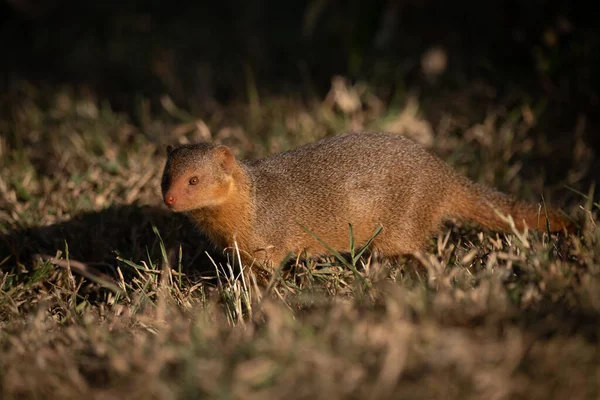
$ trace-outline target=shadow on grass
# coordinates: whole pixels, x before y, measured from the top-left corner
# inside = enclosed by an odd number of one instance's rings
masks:
[[[193,225],[186,217],[157,207],[145,206],[113,206],[101,211],[82,213],[67,221],[47,226],[35,227],[12,231],[0,237],[0,261],[4,260],[0,271],[16,273],[18,276],[31,273],[39,255],[56,256],[59,251],[64,257],[84,263],[103,273],[115,277],[117,256],[137,263],[151,261],[160,267],[162,258],[159,238],[152,228],[156,227],[165,245],[170,265],[175,268],[179,262],[179,250],[181,245],[182,255],[182,272],[191,277],[214,274],[214,267],[205,252],[209,251],[212,258],[217,262],[225,262],[224,258]]]

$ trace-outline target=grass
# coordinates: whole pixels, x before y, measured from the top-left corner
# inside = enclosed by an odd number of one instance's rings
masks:
[[[241,105],[225,108],[206,121],[195,117],[165,98],[163,112],[144,114],[138,127],[87,91],[69,88],[49,92],[24,83],[0,102],[0,359],[0,398],[219,398],[502,399],[599,398],[600,378],[598,372],[600,320],[600,230],[597,226],[598,203],[593,188],[584,187],[591,152],[578,145],[576,159],[560,182],[547,182],[539,165],[524,161],[565,151],[542,142],[522,106],[507,110],[497,103],[483,120],[448,112],[435,128],[418,113],[418,99],[406,99],[404,108],[387,108],[364,84],[358,89],[339,79],[325,100],[262,98],[253,91],[250,108]],[[481,232],[477,227],[447,225],[420,256],[381,261],[353,245],[350,261],[341,256],[295,262],[291,267],[268,271],[243,265],[211,248],[185,219],[161,207],[159,182],[167,144],[209,139],[230,145],[242,156],[258,157],[349,129],[392,129],[419,139],[469,177],[533,201],[557,202],[575,194],[565,211],[581,216],[581,233],[567,237],[515,230],[504,234]],[[256,283],[266,277],[268,285],[262,288]]]

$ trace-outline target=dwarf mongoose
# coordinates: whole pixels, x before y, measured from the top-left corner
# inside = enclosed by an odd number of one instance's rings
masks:
[[[385,257],[412,253],[422,248],[428,238],[446,219],[455,218],[473,221],[492,230],[509,230],[509,226],[494,210],[513,217],[517,228],[547,229],[544,209],[540,214],[537,206],[517,201],[506,195],[477,184],[458,174],[440,159],[406,137],[388,133],[349,133],[328,138],[258,160],[237,160],[227,146],[212,144],[191,144],[169,149],[162,181],[162,191],[165,204],[175,212],[187,212],[215,245],[222,248],[233,247],[235,240],[242,253],[251,258],[278,266],[289,253],[319,255],[328,251],[310,234],[301,228],[300,224],[339,252],[349,251],[349,224],[352,224],[356,248],[369,241],[379,224],[384,228],[372,243],[372,249]],[[551,232],[571,230],[571,223],[554,210],[548,210],[548,221]]]

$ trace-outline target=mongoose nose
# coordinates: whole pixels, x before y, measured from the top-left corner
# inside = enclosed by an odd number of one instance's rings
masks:
[[[165,200],[164,198],[165,204],[170,206],[174,204],[175,203],[175,199],[174,196],[170,195],[169,196],[165,196]]]

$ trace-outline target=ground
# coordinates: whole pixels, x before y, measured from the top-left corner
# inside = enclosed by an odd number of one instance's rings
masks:
[[[183,398],[206,396],[213,398],[533,398],[598,398],[598,340],[600,316],[599,239],[593,189],[568,197],[584,172],[570,165],[563,181],[547,187],[542,173],[519,173],[536,143],[530,134],[535,124],[525,106],[512,110],[497,106],[481,120],[469,121],[465,129],[453,128],[453,114],[435,127],[420,114],[418,98],[408,98],[400,108],[382,106],[373,94],[340,79],[321,102],[289,98],[265,98],[250,112],[242,105],[226,120],[204,120],[186,115],[165,98],[165,115],[149,115],[143,130],[87,92],[68,88],[50,93],[23,83],[2,122],[13,134],[1,137],[0,222],[2,238],[0,309],[0,392],[3,398],[80,397]],[[471,178],[541,204],[551,200],[579,222],[580,232],[569,236],[533,232],[483,233],[478,227],[448,224],[420,256],[391,261],[365,258],[358,260],[322,259],[265,274],[270,281],[267,289],[256,286],[257,275],[265,273],[246,265],[240,275],[238,261],[222,259],[183,217],[169,213],[161,203],[159,182],[166,152],[153,135],[158,131],[170,143],[210,139],[233,146],[240,156],[256,157],[350,129],[387,129],[411,135]],[[590,155],[584,146],[574,147],[583,163]]]

